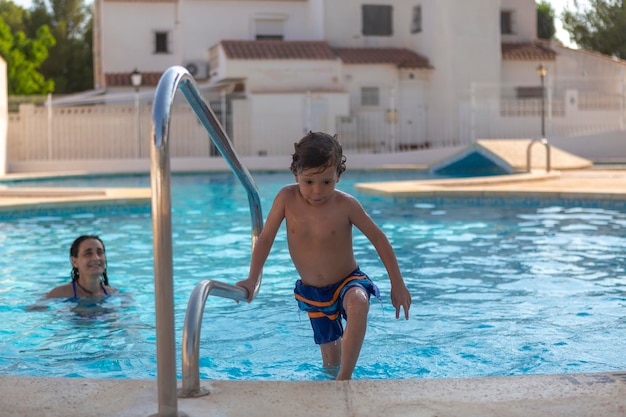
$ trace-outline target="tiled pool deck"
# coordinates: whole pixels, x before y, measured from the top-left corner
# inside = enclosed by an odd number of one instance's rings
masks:
[[[189,399],[178,399],[178,411],[180,416],[273,416],[394,417],[398,416],[429,417],[465,416],[470,417],[566,416],[571,417],[626,417],[626,370],[619,372],[586,374],[448,379],[322,381],[300,382],[265,381],[203,381],[202,385],[212,392],[207,396]],[[159,414],[157,380],[75,379],[18,377],[2,375],[0,379],[0,417],[23,416],[36,417],[101,416],[139,417]],[[405,196],[434,198],[445,197],[525,198],[598,199],[626,207],[626,169],[597,169],[527,174],[507,177],[504,181],[493,178],[411,182],[359,185],[361,190],[391,197]],[[30,205],[59,205],[78,200],[90,204],[115,204],[119,202],[147,202],[151,196],[147,189],[97,190],[74,193],[70,190],[52,195],[41,190],[21,191],[0,189],[0,210],[22,209]]]

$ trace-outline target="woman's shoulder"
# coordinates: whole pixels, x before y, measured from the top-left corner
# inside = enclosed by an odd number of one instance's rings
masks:
[[[71,283],[67,283],[56,287],[51,290],[46,294],[45,298],[70,298],[74,296],[74,291]]]

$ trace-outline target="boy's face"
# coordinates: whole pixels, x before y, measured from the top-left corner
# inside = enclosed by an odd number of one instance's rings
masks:
[[[318,167],[305,169],[294,177],[297,181],[301,196],[310,204],[314,206],[322,205],[330,199],[334,192],[336,183],[339,181],[340,177],[337,173],[337,167],[333,165],[322,169]]]

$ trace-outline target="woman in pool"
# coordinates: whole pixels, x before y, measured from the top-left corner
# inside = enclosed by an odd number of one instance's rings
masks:
[[[46,294],[46,298],[68,298],[72,299],[83,298],[102,298],[119,291],[109,286],[106,270],[107,265],[104,244],[98,236],[92,235],[84,235],[77,238],[73,243],[70,249],[70,261],[72,265],[71,277],[72,282],[56,287]]]

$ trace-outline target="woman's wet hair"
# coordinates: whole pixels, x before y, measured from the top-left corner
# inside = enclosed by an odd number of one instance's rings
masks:
[[[78,258],[79,249],[80,245],[83,241],[92,239],[97,240],[101,243],[104,251],[106,254],[106,251],[104,243],[99,236],[95,235],[83,235],[75,239],[70,248],[70,257]],[[72,265],[72,269],[70,275],[73,282],[78,281],[79,277],[79,272],[77,268]],[[103,284],[107,286],[109,285],[108,278],[106,271],[106,263],[105,268],[103,272]]]
[[[341,175],[346,169],[346,158],[343,154],[341,145],[337,139],[337,135],[333,136],[322,132],[310,132],[298,142],[294,144],[295,148],[290,169],[294,175],[300,174],[303,170],[311,168],[319,168],[322,170],[330,166],[336,166],[337,170],[337,175]]]

